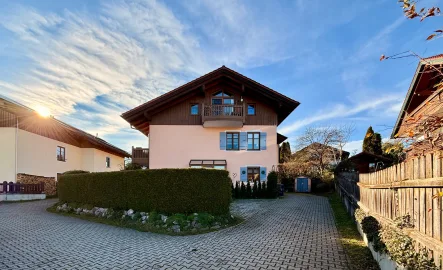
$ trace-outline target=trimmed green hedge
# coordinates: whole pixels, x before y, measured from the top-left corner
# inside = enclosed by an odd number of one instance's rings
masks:
[[[213,214],[228,214],[231,197],[231,182],[227,171],[221,170],[197,169],[157,169],[153,170],[140,170],[96,173],[61,175],[58,184],[58,191],[60,202],[73,202],[89,204],[94,206],[118,209],[132,209],[140,211],[155,211],[163,213],[184,213],[205,212]]]

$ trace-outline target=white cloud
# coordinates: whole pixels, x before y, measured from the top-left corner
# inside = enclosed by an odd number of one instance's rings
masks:
[[[314,123],[332,119],[341,119],[356,116],[361,113],[386,107],[401,100],[403,96],[397,95],[387,95],[377,98],[379,99],[368,99],[349,105],[341,104],[337,104],[327,109],[322,109],[313,115],[303,119],[294,122],[279,129],[280,133],[288,135],[298,130],[303,127]]]

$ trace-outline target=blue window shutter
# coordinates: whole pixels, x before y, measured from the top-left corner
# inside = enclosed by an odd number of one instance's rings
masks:
[[[267,142],[266,138],[267,136],[266,132],[261,132],[260,135],[260,150],[266,150],[266,140]]]
[[[240,135],[240,150],[246,150],[247,148],[247,133],[245,132],[241,132]]]
[[[240,180],[243,181],[247,181],[247,167],[240,167]]]
[[[220,132],[220,150],[226,150],[226,132]]]
[[[260,167],[260,180],[262,181],[266,181],[267,179],[267,168],[265,167]]]

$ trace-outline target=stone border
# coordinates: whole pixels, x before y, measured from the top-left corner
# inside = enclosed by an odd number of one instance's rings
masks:
[[[0,194],[0,202],[3,201],[23,201],[38,200],[42,200],[46,199],[46,194]]]

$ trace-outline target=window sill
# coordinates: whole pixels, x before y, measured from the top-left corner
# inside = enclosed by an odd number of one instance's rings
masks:
[[[66,160],[58,160],[56,161],[66,162]]]

